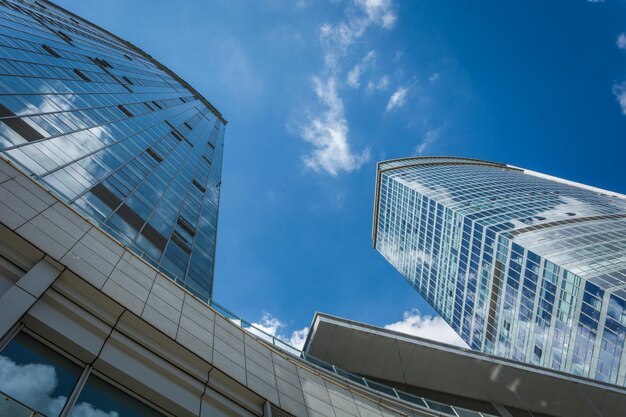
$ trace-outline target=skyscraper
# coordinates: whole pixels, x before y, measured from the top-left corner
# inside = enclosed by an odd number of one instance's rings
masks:
[[[430,383],[425,394],[404,393],[393,377],[390,386],[343,370],[306,355],[220,307],[210,297],[225,119],[204,98],[169,70],[137,48],[74,14],[44,0],[0,0],[0,205],[0,417],[40,416],[53,417],[121,416],[187,417],[358,416],[387,417],[447,415],[477,417],[503,415],[492,401],[500,400],[491,388],[482,395],[480,403],[469,402],[452,374],[446,372],[445,390]],[[538,409],[519,403],[543,397],[519,395],[516,388],[537,385],[554,389],[569,385],[553,402],[573,391],[601,397],[601,407],[596,399],[567,405],[581,416],[591,407],[606,417],[618,416],[626,399],[625,390],[568,378],[543,378],[529,367],[512,375],[528,375],[521,383],[500,387],[509,370],[491,377],[491,387],[498,385],[509,406],[519,411]],[[447,351],[443,357],[468,363],[465,353]],[[316,346],[324,343],[326,326],[316,326]],[[395,335],[377,339],[377,346],[400,343]],[[485,377],[475,373],[465,386],[476,386]],[[558,407],[552,416],[565,417],[566,407]],[[501,367],[492,360],[477,358],[483,365]],[[447,348],[426,350],[434,356]],[[425,342],[410,342],[418,350]],[[433,371],[443,375],[444,366]],[[551,409],[548,401],[539,408]]]
[[[0,65],[0,151],[3,156],[22,167],[35,179],[77,210],[89,217],[119,241],[203,299],[211,298],[223,144],[226,121],[210,103],[171,71],[132,45],[111,34],[41,2],[2,2],[0,36],[3,53]]]
[[[473,349],[619,385],[626,385],[626,222],[626,196],[503,164],[463,158],[420,157],[386,161],[378,164],[373,229],[374,246]]]

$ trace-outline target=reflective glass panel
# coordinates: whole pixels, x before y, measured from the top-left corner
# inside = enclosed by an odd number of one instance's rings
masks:
[[[0,391],[21,402],[31,408],[49,417],[55,417],[59,415],[75,385],[82,371],[80,367],[61,355],[25,333],[20,333],[12,340],[0,354]]]
[[[92,416],[105,417],[162,417],[164,416],[133,397],[98,377],[94,375],[90,375],[77,400],[75,405],[72,409],[70,417],[88,417]]]

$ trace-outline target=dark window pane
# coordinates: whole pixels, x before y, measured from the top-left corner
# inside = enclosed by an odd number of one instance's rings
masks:
[[[50,417],[55,417],[59,415],[74,387],[82,371],[80,367],[61,355],[25,333],[20,333],[12,340],[0,354],[0,391],[12,397],[35,410]]]
[[[96,416],[140,417],[162,417],[163,415],[157,412],[138,400],[94,375],[91,375],[82,390],[70,414],[71,417]]]

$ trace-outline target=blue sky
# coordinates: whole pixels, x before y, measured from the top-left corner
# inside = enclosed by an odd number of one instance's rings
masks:
[[[371,222],[376,161],[414,155],[457,155],[509,163],[626,194],[626,0],[529,0],[521,2],[448,0],[177,0],[59,0],[59,4],[141,47],[181,76],[212,102],[230,122],[227,128],[216,267],[215,299],[240,315],[286,337],[308,326],[316,310],[380,326],[395,323],[395,328],[454,342],[453,338],[425,302],[371,246]]]

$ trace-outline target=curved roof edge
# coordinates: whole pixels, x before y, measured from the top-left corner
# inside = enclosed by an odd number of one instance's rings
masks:
[[[623,415],[618,410],[622,410],[626,401],[626,388],[620,386],[513,360],[404,333],[352,320],[317,312],[314,317],[312,325],[304,347],[305,352],[346,371],[356,373],[367,378],[378,379],[380,383],[398,387],[409,386],[492,403],[496,402],[505,406],[559,417],[588,415],[583,410],[583,406],[601,410],[601,416]],[[580,397],[582,407],[575,413],[571,412],[576,406],[571,399]],[[605,401],[609,392],[618,405]]]
[[[392,159],[378,162],[377,167],[375,184],[374,205],[372,225],[372,236],[373,246],[375,249],[377,242],[377,231],[380,189],[380,179],[383,172],[419,165],[439,165],[462,164],[469,164],[484,165],[498,168],[524,171],[516,167],[510,166],[505,164],[476,159],[470,158],[447,156],[422,156],[420,157],[409,157]]]
[[[377,230],[380,188],[380,178],[383,172],[415,166],[448,165],[481,165],[521,172],[525,174],[571,186],[577,187],[585,190],[605,195],[610,197],[626,199],[626,195],[599,188],[553,176],[507,164],[471,158],[448,156],[421,156],[419,157],[409,157],[392,159],[378,162],[376,175],[372,229],[372,233],[373,247],[376,248],[377,238]]]
[[[225,126],[229,123],[218,110],[207,99],[188,83],[174,72],[140,48],[128,41],[118,36],[96,24],[48,0],[39,0],[47,5],[60,11],[103,32],[119,41],[128,47],[134,50],[151,62],[161,70],[165,72],[187,89],[209,109]]]

